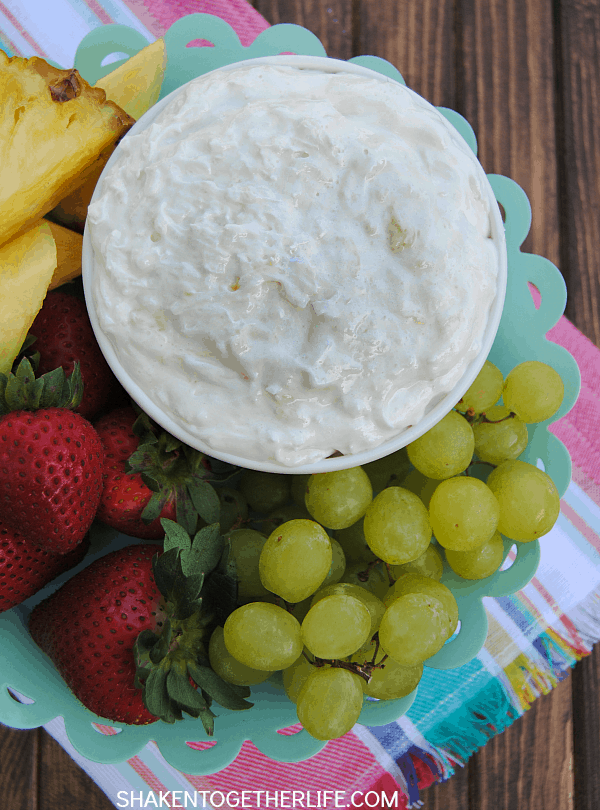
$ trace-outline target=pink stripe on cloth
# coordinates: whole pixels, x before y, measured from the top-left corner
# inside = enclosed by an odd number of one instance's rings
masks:
[[[251,44],[258,34],[271,26],[246,0],[164,0],[160,2],[153,0],[122,0],[138,18],[157,38],[162,36],[167,29],[183,16],[195,13],[204,13],[218,16],[232,26],[238,35],[242,45],[246,47]]]
[[[90,9],[98,18],[103,24],[114,24],[115,20],[110,16],[100,3],[95,0],[85,0],[86,4]]]
[[[273,792],[277,790],[288,790],[292,784],[314,791],[334,790],[347,791],[372,789],[372,785],[389,774],[377,761],[371,752],[351,731],[340,739],[329,742],[325,749],[304,762],[294,763],[281,763],[273,761],[264,755],[250,742],[246,741],[234,762],[214,775],[200,777],[191,775],[185,776],[196,790],[214,789],[226,792],[248,790],[255,787]]]
[[[153,792],[165,794],[168,789],[156,776],[152,770],[146,765],[140,757],[134,756],[127,761],[133,769],[148,785]]]
[[[19,33],[28,43],[32,47],[36,54],[44,58],[48,58],[48,54],[29,33],[28,31],[23,28],[19,21],[4,4],[5,3],[0,2],[0,10],[13,26],[17,29]],[[19,53],[18,49],[15,48],[15,53]]]
[[[562,317],[557,324],[547,335],[548,339],[566,348],[573,356],[578,363],[581,374],[581,390],[577,401],[572,410],[564,417],[550,426],[550,430],[562,441],[569,450],[573,463],[573,478],[598,503],[600,490],[600,353],[597,347],[587,338],[566,318]],[[590,483],[596,490],[596,498],[590,491]]]

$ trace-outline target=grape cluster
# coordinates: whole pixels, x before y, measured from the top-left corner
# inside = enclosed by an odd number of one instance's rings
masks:
[[[418,685],[425,661],[436,653],[456,631],[459,611],[453,594],[442,582],[443,558],[460,577],[481,580],[497,571],[503,560],[503,536],[522,542],[533,541],[551,530],[560,512],[559,495],[549,475],[518,458],[528,445],[527,423],[549,419],[560,406],[564,395],[561,378],[551,367],[539,362],[521,363],[506,377],[489,361],[455,408],[428,432],[398,452],[361,467],[313,475],[279,475],[245,470],[239,487],[238,520],[234,519],[228,534],[238,580],[238,607],[212,635],[209,652],[212,667],[225,679],[240,685],[255,685],[281,669],[286,695],[296,704],[298,718],[307,731],[320,740],[336,738],[350,730],[359,717],[365,695],[382,700],[407,696]]]

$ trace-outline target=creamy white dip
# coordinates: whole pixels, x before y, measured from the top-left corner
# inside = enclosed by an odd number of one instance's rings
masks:
[[[218,452],[293,466],[315,462],[338,451],[346,455],[377,446],[418,422],[457,383],[479,350],[496,288],[498,254],[491,236],[490,200],[484,171],[462,138],[437,110],[400,83],[357,75],[257,64],[198,78],[178,94],[143,133],[128,135],[118,147],[119,157],[104,175],[88,216],[95,263],[93,294],[98,321],[125,370],[174,422]]]

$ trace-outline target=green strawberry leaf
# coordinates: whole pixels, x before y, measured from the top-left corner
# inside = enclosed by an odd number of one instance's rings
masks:
[[[144,703],[149,712],[170,722],[167,718],[171,713],[166,685],[167,671],[164,667],[156,667],[151,671],[149,676],[144,685],[143,697]]]
[[[162,434],[160,441],[161,449],[164,453],[169,454],[178,449],[182,445],[181,441],[165,431]]]
[[[187,532],[191,535],[195,532],[198,520],[198,513],[188,498],[185,485],[181,484],[176,487],[176,512],[177,522],[185,528]]]
[[[199,530],[194,537],[191,548],[182,554],[182,568],[187,575],[201,572],[208,574],[217,566],[224,547],[224,539],[220,534],[219,524],[215,523]]]
[[[69,409],[74,409],[80,404],[83,396],[83,379],[81,375],[80,366],[79,362],[75,362],[73,370],[71,374],[65,381],[63,388],[63,395],[59,407],[63,407]]]
[[[41,378],[44,382],[43,390],[39,402],[39,407],[44,408],[51,407],[54,403],[58,401],[64,387],[65,381],[65,375],[62,367],[58,367],[52,371],[48,372]]]
[[[192,542],[190,535],[179,523],[163,517],[160,522],[165,532],[164,547],[165,552],[173,548],[177,548],[182,552],[187,552],[191,548]]]
[[[166,619],[159,639],[149,651],[148,654],[150,660],[153,664],[157,664],[168,654],[173,634],[170,619]]]
[[[166,491],[161,492],[155,491],[141,513],[141,519],[146,524],[152,523],[161,513],[168,499],[168,492]]]
[[[187,490],[194,506],[201,518],[208,524],[218,523],[220,515],[220,503],[218,495],[210,483],[196,478],[187,484]]]
[[[240,697],[235,690],[231,689],[229,684],[222,679],[210,668],[199,665],[194,662],[188,662],[188,672],[196,684],[209,694],[218,703],[225,708],[233,710],[243,710],[251,708],[253,704]]]
[[[191,616],[200,610],[202,601],[200,594],[204,583],[204,573],[194,576],[187,576],[185,580],[185,586],[178,591],[173,601],[175,605],[174,618],[183,621]]]
[[[162,595],[166,598],[171,591],[176,578],[177,568],[177,563],[180,552],[178,548],[170,548],[167,552],[163,553],[160,557],[156,556],[153,560],[153,573],[156,584]]]
[[[178,667],[172,666],[167,677],[167,692],[170,699],[175,701],[185,711],[195,710],[199,712],[208,708],[207,703],[200,690],[195,689],[190,683],[187,671],[183,671]]]

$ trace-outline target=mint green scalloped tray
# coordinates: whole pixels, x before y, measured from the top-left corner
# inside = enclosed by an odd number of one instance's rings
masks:
[[[298,762],[316,754],[325,745],[303,731],[284,736],[277,731],[298,723],[295,710],[276,679],[251,690],[255,707],[247,712],[232,712],[219,707],[212,747],[197,751],[185,743],[208,740],[199,721],[188,718],[173,725],[158,723],[147,726],[120,726],[93,715],[76,700],[48,658],[37,647],[28,634],[26,623],[31,608],[94,558],[131,542],[129,537],[95,527],[94,550],[79,567],[61,577],[24,604],[0,616],[0,722],[16,728],[34,728],[62,715],[69,739],[79,753],[91,760],[104,763],[122,762],[137,754],[150,740],[155,740],[167,762],[186,774],[205,775],[221,770],[236,758],[245,740],[251,740],[262,753],[280,762]],[[520,252],[531,223],[531,209],[525,193],[513,181],[498,175],[487,175],[497,198],[504,208],[508,263],[508,281],[504,310],[490,358],[505,374],[517,363],[534,358],[547,362],[562,375],[566,393],[560,410],[550,421],[530,427],[530,444],[521,458],[544,467],[563,496],[570,480],[571,462],[565,446],[548,431],[549,424],[567,413],[575,403],[580,385],[579,369],[568,351],[546,339],[545,334],[561,318],[566,302],[566,288],[559,270],[545,258]],[[325,49],[315,35],[298,25],[276,25],[262,32],[249,47],[243,47],[233,29],[220,18],[196,13],[178,20],[164,35],[168,62],[159,99],[193,78],[233,62],[285,53],[326,57]],[[426,665],[439,669],[451,669],[467,663],[482,649],[487,633],[487,619],[482,599],[515,593],[532,579],[539,561],[539,542],[518,543],[505,539],[505,558],[512,546],[518,550],[512,566],[476,583],[461,579],[446,566],[442,579],[453,591],[459,606],[460,630]],[[79,44],[74,66],[92,84],[127,59],[108,60],[118,54],[132,56],[149,43],[136,31],[120,24],[96,28]],[[366,726],[380,726],[392,722],[409,710],[417,691],[397,701],[366,700],[359,721]],[[401,74],[389,62],[374,56],[361,56],[348,60],[404,83]],[[477,153],[476,139],[468,122],[453,110],[438,108]],[[527,283],[535,285],[541,296],[541,305],[536,308]],[[208,40],[214,47],[186,47],[194,39]],[[96,728],[96,723],[112,727],[120,733],[105,735]],[[11,689],[32,702],[18,702],[9,694]]]

